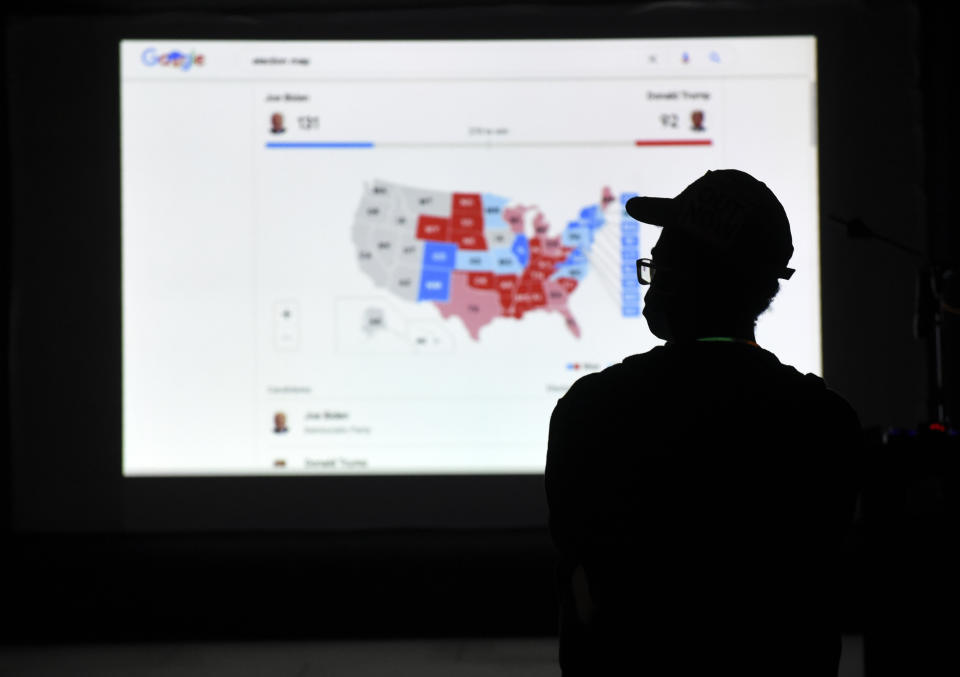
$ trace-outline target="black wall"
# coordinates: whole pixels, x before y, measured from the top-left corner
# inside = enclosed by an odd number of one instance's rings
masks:
[[[491,529],[322,531],[303,529],[151,534],[123,532],[123,487],[119,473],[120,351],[119,240],[116,37],[162,35],[256,37],[526,37],[813,34],[819,37],[824,372],[829,384],[850,400],[867,426],[912,427],[927,418],[930,385],[922,342],[914,338],[915,261],[876,241],[852,240],[826,217],[861,217],[872,229],[909,246],[956,257],[959,239],[950,221],[947,136],[953,137],[945,96],[947,23],[942,13],[903,2],[810,2],[777,3],[644,3],[589,6],[566,3],[375,3],[239,3],[48,3],[43,10],[23,6],[7,15],[4,37],[6,147],[9,151],[5,236],[10,245],[8,306],[9,452],[3,455],[4,560],[11,566],[9,613],[20,621],[12,637],[27,640],[73,639],[455,634],[546,634],[555,631],[552,554],[544,525]],[[857,629],[868,562],[850,549],[847,629]],[[956,374],[957,324],[948,317],[947,365]]]

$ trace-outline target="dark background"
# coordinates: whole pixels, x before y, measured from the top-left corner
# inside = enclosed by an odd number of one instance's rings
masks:
[[[117,39],[150,37],[290,39],[619,37],[814,34],[818,39],[824,377],[854,405],[866,427],[913,429],[930,421],[935,388],[924,340],[917,337],[918,259],[875,240],[852,239],[827,217],[860,218],[876,232],[945,261],[958,258],[958,231],[952,220],[949,162],[956,147],[947,15],[932,5],[907,2],[726,2],[552,3],[157,1],[15,3],[6,10],[3,38],[5,189],[7,315],[4,420],[10,445],[0,458],[0,521],[7,616],[18,620],[9,639],[20,641],[454,635],[547,635],[556,631],[552,553],[546,529],[541,477],[121,479],[120,473],[120,237]],[[847,550],[844,626],[849,633],[868,630],[879,567],[861,531],[854,531]],[[947,313],[943,337],[947,411],[957,417],[958,316]],[[960,307],[955,279],[947,298]]]

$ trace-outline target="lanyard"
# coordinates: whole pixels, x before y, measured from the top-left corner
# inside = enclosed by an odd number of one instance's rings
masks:
[[[748,345],[759,348],[760,347],[756,342],[749,340],[730,337],[702,337],[695,340],[702,342],[714,342],[735,343],[739,343]]]

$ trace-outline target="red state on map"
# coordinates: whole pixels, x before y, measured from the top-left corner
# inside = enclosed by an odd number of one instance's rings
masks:
[[[527,268],[519,281],[514,299],[513,316],[519,318],[529,311],[538,308],[546,307],[547,302],[544,284],[546,277],[539,271]]]
[[[544,286],[547,310],[558,312],[564,317],[567,327],[578,339],[581,334],[580,328],[568,307],[569,296],[577,285],[577,281],[571,278],[557,278],[545,281]]]
[[[450,237],[450,218],[426,215],[421,215],[418,217],[416,237],[423,240],[442,241],[449,241]]]
[[[515,314],[520,317],[523,313],[536,308],[547,307],[546,295],[542,287],[538,289],[531,289],[527,291],[518,291],[515,297]]]
[[[562,241],[560,237],[554,237],[546,238],[537,236],[529,239],[529,246],[530,256],[533,258],[543,257],[560,261],[567,258],[574,248],[562,245]]]
[[[607,206],[616,199],[613,192],[609,186],[604,186],[602,190],[601,205],[601,209],[606,209]]]
[[[518,295],[521,293],[530,294],[528,293],[539,292],[542,296],[544,289],[544,283],[547,279],[533,275],[531,271],[528,270],[525,274],[521,276],[517,289]]]
[[[537,236],[545,235],[549,230],[549,224],[542,212],[538,212],[534,218],[534,231]]]
[[[501,306],[505,315],[511,314],[508,312],[512,305],[518,282],[518,277],[515,275],[495,275],[494,286],[495,290],[499,293]]]
[[[451,224],[454,229],[472,232],[481,232],[483,228],[483,221],[482,214],[478,216],[472,213],[467,214],[454,212],[451,217]]]
[[[558,264],[567,259],[574,247],[565,247],[559,238],[545,238],[535,237],[530,240],[530,260],[523,276],[524,278],[541,284],[550,279],[555,272]],[[575,287],[577,282],[573,281]]]
[[[452,210],[452,216],[475,216],[478,220],[482,219],[483,208],[481,195],[474,193],[453,193],[451,206]]]
[[[467,250],[484,250],[488,248],[483,232],[484,223],[483,218],[483,208],[481,195],[472,193],[453,193],[451,208],[449,239],[457,244],[460,249]]]
[[[480,329],[502,314],[501,303],[496,291],[487,289],[477,289],[469,284],[470,273],[459,271],[454,271],[451,276],[450,301],[445,303],[435,303],[444,318],[455,315],[462,320],[469,334],[474,340],[478,340]]]
[[[563,280],[570,280],[570,278],[560,278],[546,281],[544,284],[544,289],[546,297],[546,305],[548,309],[555,310],[561,310],[566,308],[567,303],[570,292],[565,284],[563,284]]]
[[[509,224],[512,231],[517,234],[522,234],[524,230],[524,215],[531,208],[521,205],[505,208],[502,216],[503,220]]]
[[[554,271],[556,267],[556,262],[550,259],[542,257],[533,257],[526,271],[530,277],[541,281],[547,279]]]
[[[452,228],[450,234],[450,239],[457,244],[460,249],[467,250],[484,250],[488,249],[486,240],[482,234],[471,230],[465,230]]]
[[[476,289],[480,289],[491,290],[495,289],[495,275],[491,272],[481,271],[479,272],[468,272],[468,285]]]

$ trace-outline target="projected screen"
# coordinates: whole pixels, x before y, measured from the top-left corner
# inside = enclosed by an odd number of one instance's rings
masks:
[[[543,472],[550,412],[573,381],[661,343],[646,327],[634,260],[649,255],[659,230],[626,217],[622,205],[631,195],[674,196],[708,169],[741,168],[768,184],[786,208],[794,236],[793,275],[758,325],[757,342],[803,372],[821,372],[815,38],[775,38],[345,42],[121,41],[123,341],[123,469],[125,476],[337,474],[523,474]]]

